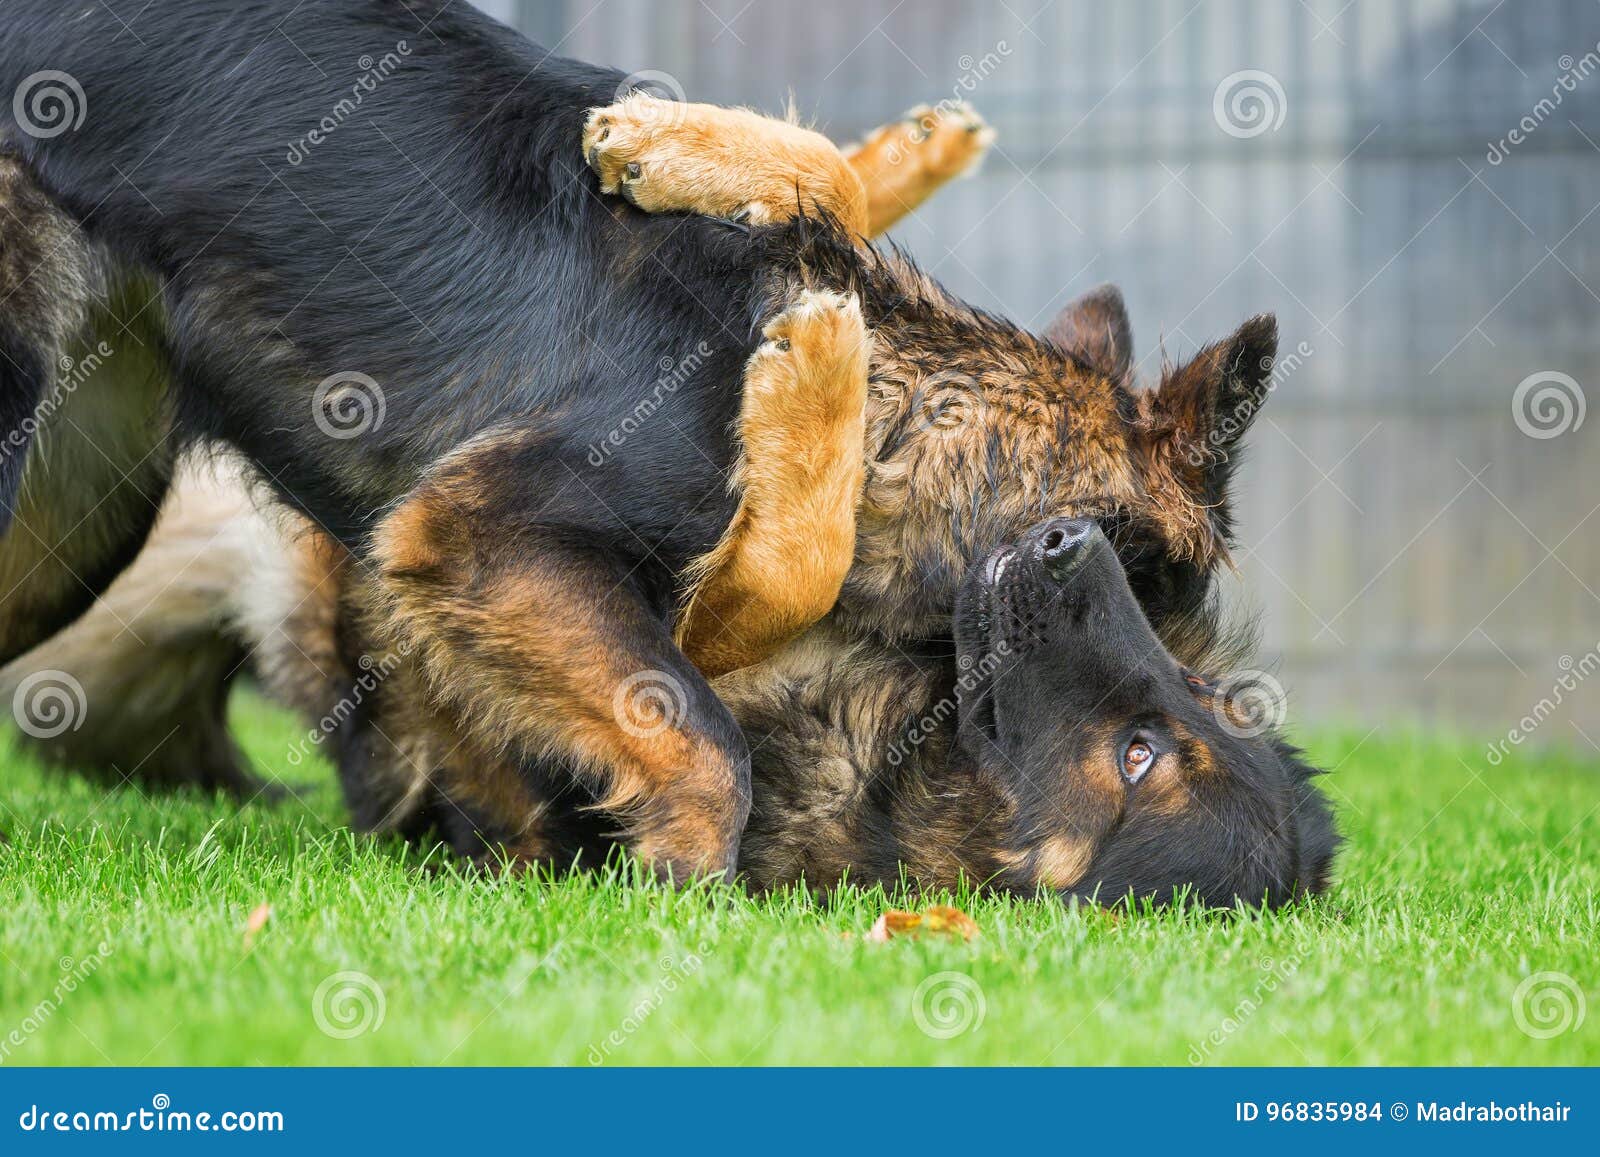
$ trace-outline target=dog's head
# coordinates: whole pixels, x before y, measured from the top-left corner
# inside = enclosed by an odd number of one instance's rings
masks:
[[[997,549],[973,569],[959,596],[955,626],[960,671],[959,748],[1014,809],[999,857],[1013,886],[1052,888],[1109,903],[1130,895],[1165,900],[1188,887],[1205,904],[1276,903],[1325,887],[1337,841],[1329,808],[1310,778],[1317,773],[1247,705],[1232,701],[1207,675],[1182,668],[1156,638],[1107,539],[1093,519],[1050,519]]]
[[[1133,385],[1130,328],[1120,294],[1109,286],[1072,302],[1041,338],[954,301],[921,275],[901,266],[895,281],[866,295],[897,303],[871,319],[878,336],[868,410],[868,471],[859,521],[856,559],[841,596],[840,609],[852,623],[894,638],[942,633],[969,562],[1049,516],[1086,516],[1103,520],[1142,606],[1159,629],[1203,611],[1216,565],[1225,558],[1232,526],[1228,490],[1240,440],[1269,392],[1278,331],[1271,316],[1256,317],[1180,366],[1167,367],[1155,387]]]

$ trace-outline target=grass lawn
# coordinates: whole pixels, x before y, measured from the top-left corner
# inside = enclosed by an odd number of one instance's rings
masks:
[[[1118,919],[1048,903],[954,896],[983,929],[972,943],[861,940],[880,911],[914,899],[853,891],[822,902],[797,893],[757,902],[723,887],[679,895],[617,876],[494,882],[420,872],[401,846],[358,838],[342,827],[336,788],[327,767],[286,763],[294,723],[246,697],[235,713],[254,760],[294,784],[301,802],[236,809],[196,795],[150,799],[129,788],[110,793],[44,770],[0,747],[0,1064],[1035,1064],[1600,1063],[1600,1007],[1572,1026],[1578,991],[1600,998],[1600,760],[1525,751],[1491,769],[1478,743],[1329,730],[1302,737],[1326,766],[1348,842],[1335,891],[1325,901],[1287,913],[1239,918],[1167,913]],[[1541,983],[1514,1008],[1519,983],[1542,971],[1566,976]],[[263,903],[272,915],[252,936],[246,926]]]

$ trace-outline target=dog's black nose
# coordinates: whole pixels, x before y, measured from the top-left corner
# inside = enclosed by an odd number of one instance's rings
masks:
[[[1050,574],[1059,581],[1064,581],[1092,551],[1092,544],[1097,536],[1098,526],[1093,520],[1084,518],[1050,520],[1036,528],[1033,534],[1037,556]]]

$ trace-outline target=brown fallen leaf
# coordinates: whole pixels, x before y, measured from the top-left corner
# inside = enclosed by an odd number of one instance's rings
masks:
[[[935,905],[920,913],[890,910],[881,915],[864,938],[868,942],[886,942],[895,937],[907,937],[916,939],[923,935],[953,937],[969,940],[979,933],[978,924],[960,909],[946,905]]]
[[[252,911],[247,919],[244,931],[244,941],[247,948],[252,947],[255,937],[267,924],[273,913],[273,908],[269,903],[263,902]]]

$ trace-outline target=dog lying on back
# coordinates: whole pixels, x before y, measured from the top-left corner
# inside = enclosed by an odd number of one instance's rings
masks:
[[[951,345],[949,365],[975,366],[976,375],[946,374],[893,424],[870,421],[869,478],[894,484],[878,500],[903,564],[922,581],[954,578],[955,621],[912,619],[864,583],[825,621],[771,659],[714,680],[752,750],[754,804],[737,865],[752,885],[912,878],[928,886],[971,880],[1105,898],[1193,893],[1211,903],[1280,901],[1325,887],[1336,840],[1311,768],[1272,734],[1245,734],[1217,689],[1215,611],[1207,597],[1209,568],[1226,542],[1228,461],[1210,460],[1211,533],[1196,561],[1175,562],[1159,521],[1052,472],[1063,456],[1028,417],[1071,393],[1013,396],[1015,378],[981,389],[983,369]],[[145,556],[110,594],[110,603],[7,672],[8,686],[39,669],[89,670],[97,717],[56,744],[87,763],[103,752],[125,759],[181,722],[218,750],[221,671],[249,652],[270,692],[316,722],[309,741],[329,740],[359,827],[420,837],[438,833],[468,857],[563,863],[604,857],[625,818],[497,753],[481,751],[435,709],[404,647],[396,647],[360,569],[326,535],[253,506],[243,478],[223,464],[220,478],[197,468],[183,479]],[[1144,420],[1177,448],[1207,439],[1206,414],[1253,417],[1256,395],[1220,392],[1232,374],[1262,375],[1270,368],[1271,322],[1259,321],[1166,376],[1154,395],[1134,389],[1130,328],[1116,291],[1100,290],[1072,304],[1052,327],[1052,345],[1111,387],[1107,394],[1138,414],[1171,413],[1166,429]],[[964,565],[941,522],[1028,488],[1082,517],[1059,516],[1004,536],[979,566]],[[619,686],[612,705],[619,726],[647,735],[673,725],[684,693],[666,673],[644,670]],[[874,396],[926,377],[874,375]],[[1190,667],[1155,637],[1134,585],[1151,615]],[[1094,413],[1079,403],[1047,412],[1055,421]],[[896,460],[958,468],[912,476]],[[1117,474],[1114,460],[1082,472],[1092,483]],[[952,309],[937,287],[920,283],[933,302]],[[140,672],[118,690],[118,672]]]

